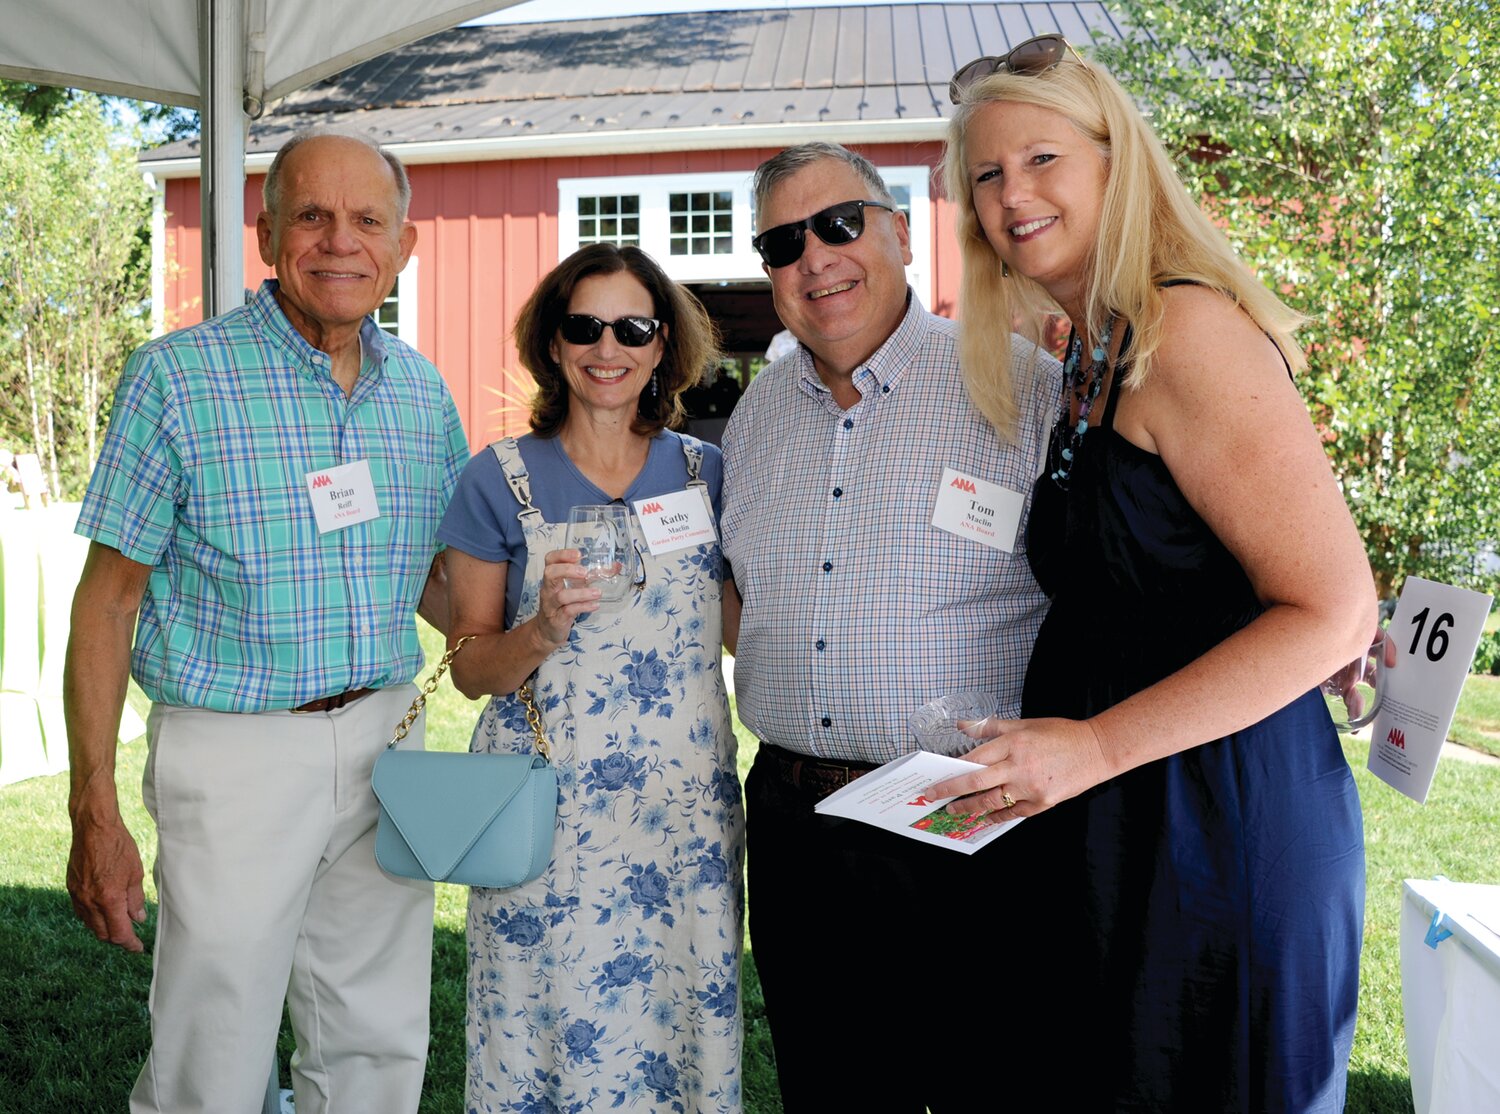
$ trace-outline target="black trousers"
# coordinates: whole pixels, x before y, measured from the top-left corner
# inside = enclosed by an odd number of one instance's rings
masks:
[[[806,1111],[880,1111],[892,1114],[1017,1109],[1035,1093],[1045,1100],[1032,1109],[1054,1109],[1070,1090],[1054,1064],[1076,1055],[1063,1034],[1041,1033],[1036,1022],[1062,1013],[1055,983],[1057,935],[1037,900],[1041,857],[1031,851],[1046,827],[1031,819],[973,856],[934,847],[856,822],[818,816],[811,810],[817,796],[788,785],[762,749],[747,779],[749,918],[752,951],[763,988],[785,1111],[790,1114]]]

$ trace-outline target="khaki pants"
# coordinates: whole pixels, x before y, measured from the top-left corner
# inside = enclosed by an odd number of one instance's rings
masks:
[[[372,765],[416,691],[406,684],[379,691],[333,712],[234,714],[158,705],[151,711],[143,795],[159,832],[155,876],[159,899],[151,1004],[152,1048],[131,1098],[131,1112],[255,1114],[260,1111],[285,999],[298,1043],[291,1067],[297,1114],[406,1114],[417,1109],[426,1061],[433,912],[432,884],[388,877],[374,862],[373,848],[378,808],[369,784]],[[402,747],[422,746],[420,719]]]

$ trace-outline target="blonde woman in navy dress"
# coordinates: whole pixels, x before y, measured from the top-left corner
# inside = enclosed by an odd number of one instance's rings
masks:
[[[452,615],[450,645],[466,634],[479,636],[453,659],[454,682],[469,696],[491,695],[470,743],[474,751],[526,750],[530,737],[517,688],[530,677],[559,772],[559,809],[551,866],[539,879],[515,889],[470,891],[467,1111],[739,1111],[742,810],[733,736],[721,668],[721,558],[717,540],[655,554],[647,547],[631,512],[642,575],[622,614],[594,614],[599,596],[563,539],[572,505],[624,503],[685,491],[705,523],[717,523],[722,468],[719,449],[666,429],[682,417],[679,397],[717,356],[713,328],[700,304],[638,249],[595,244],[576,252],[543,278],[515,325],[518,347],[538,386],[528,436],[496,442],[465,469],[439,535],[447,543]]]
[[[987,768],[935,788],[968,795],[953,807],[1024,817],[1051,852],[1052,893],[998,895],[1062,933],[1019,963],[996,962],[969,994],[1031,1019],[1035,1047],[1010,1047],[1012,1098],[1031,1083],[1070,1111],[1341,1111],[1354,1026],[1363,907],[1363,837],[1356,788],[1317,686],[1366,649],[1374,617],[1374,589],[1363,547],[1290,373],[1304,364],[1291,333],[1300,319],[1254,278],[1184,190],[1158,140],[1118,83],[1050,35],[958,71],[946,169],[965,265],[961,307],[963,372],[977,405],[999,425],[1011,422],[1008,351],[1011,316],[1060,308],[1072,323],[1066,398],[1032,502],[1026,552],[1051,603],[1027,673],[1020,719],[999,724],[970,756]],[[1044,1070],[1065,1039],[1070,1072]]]

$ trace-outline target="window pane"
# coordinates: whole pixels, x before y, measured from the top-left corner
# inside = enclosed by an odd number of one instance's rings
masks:
[[[639,246],[639,197],[635,195],[602,195],[578,199],[578,225],[580,246],[592,243],[612,243],[618,246]],[[621,212],[633,214],[627,221],[621,221],[618,216]]]

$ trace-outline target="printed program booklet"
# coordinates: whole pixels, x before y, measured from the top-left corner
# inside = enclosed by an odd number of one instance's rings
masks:
[[[1003,813],[981,813],[952,816],[943,807],[954,797],[931,799],[922,794],[925,788],[946,778],[984,767],[962,759],[918,750],[885,764],[853,781],[816,804],[816,812],[864,822],[918,840],[970,855],[1021,822],[1022,818],[1003,820]]]

